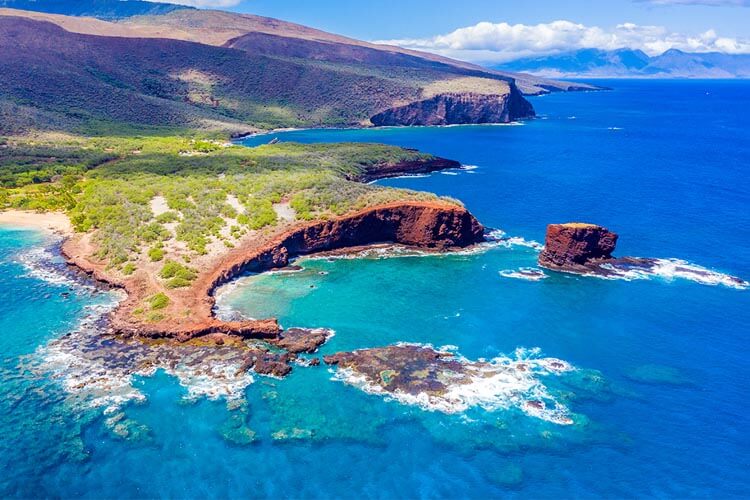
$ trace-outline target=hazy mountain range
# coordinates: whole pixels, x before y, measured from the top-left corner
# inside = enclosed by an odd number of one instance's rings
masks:
[[[594,49],[583,49],[577,51],[542,57],[521,59],[496,66],[497,69],[522,72],[541,76],[558,78],[567,77],[631,77],[654,78],[750,78],[750,54],[733,55],[720,53],[689,53],[674,49],[669,50],[660,55],[652,57],[640,50],[624,49],[609,51]]]

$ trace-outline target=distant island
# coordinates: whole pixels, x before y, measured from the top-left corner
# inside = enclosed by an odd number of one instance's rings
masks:
[[[586,49],[541,57],[524,58],[497,65],[497,70],[525,72],[547,78],[750,78],[750,54],[727,54],[714,52],[702,53],[691,53],[672,48],[659,55],[651,56],[642,51],[624,48],[616,50]]]

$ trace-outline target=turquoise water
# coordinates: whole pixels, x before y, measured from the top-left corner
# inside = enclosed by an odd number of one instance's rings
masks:
[[[277,315],[284,326],[324,326],[336,331],[322,353],[408,342],[452,347],[469,359],[557,357],[577,367],[574,372],[536,377],[522,398],[541,389],[566,410],[574,423],[565,426],[525,413],[508,393],[484,390],[465,398],[468,408],[453,414],[369,393],[336,377],[325,367],[299,367],[285,380],[215,374],[235,361],[221,355],[198,364],[218,368],[210,377],[188,362],[169,363],[170,354],[99,340],[95,324],[85,322],[116,300],[111,294],[75,285],[60,268],[46,264],[55,253],[37,251],[53,244],[34,232],[0,230],[0,341],[2,349],[0,397],[0,493],[4,496],[114,496],[215,497],[244,495],[312,497],[581,496],[745,497],[750,494],[747,395],[750,291],[676,278],[666,260],[662,275],[631,281],[552,275],[534,282],[511,273],[533,265],[546,223],[580,219],[605,225],[621,234],[618,254],[685,260],[720,273],[750,278],[749,139],[750,84],[739,82],[615,82],[615,92],[544,96],[533,101],[541,118],[520,126],[428,128],[355,131],[301,131],[277,134],[284,141],[375,141],[416,147],[478,167],[472,170],[384,181],[391,186],[429,190],[459,198],[487,225],[515,238],[474,253],[434,257],[404,256],[302,260],[305,271],[246,277],[220,294],[220,306],[251,316]],[[248,145],[270,141],[266,136],[248,139]]]

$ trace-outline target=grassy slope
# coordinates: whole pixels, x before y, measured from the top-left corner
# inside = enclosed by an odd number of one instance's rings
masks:
[[[230,247],[249,231],[274,228],[280,221],[273,204],[286,203],[299,221],[327,217],[398,199],[435,199],[435,195],[377,187],[353,181],[370,165],[431,158],[425,154],[390,146],[367,144],[305,145],[286,143],[249,148],[224,144],[218,141],[196,140],[173,137],[108,138],[84,139],[72,136],[43,136],[35,138],[13,137],[0,140],[1,204],[5,207],[39,210],[66,210],[78,231],[95,231],[99,256],[123,270],[128,262],[150,259],[149,251],[167,246],[166,254],[187,260],[206,253],[218,244]],[[169,211],[156,215],[150,204],[158,196],[165,199]]]
[[[15,78],[0,80],[3,116],[0,133],[20,132],[33,124],[60,130],[76,128],[90,130],[100,122],[111,122],[231,131],[246,131],[252,127],[351,125],[360,124],[378,111],[419,97],[422,87],[427,83],[455,77],[449,73],[428,69],[394,68],[386,72],[382,67],[351,67],[342,64],[271,57],[233,49],[173,40],[102,37],[70,33],[53,24],[19,18],[0,17],[0,71]]]
[[[15,77],[0,80],[0,133],[17,133],[41,127],[50,130],[75,130],[92,133],[124,124],[139,128],[149,126],[207,130],[237,133],[286,126],[347,126],[368,124],[370,117],[384,110],[424,98],[424,88],[439,82],[445,91],[472,92],[465,84],[467,76],[478,81],[482,93],[497,81],[497,94],[506,93],[509,76],[452,60],[391,47],[379,46],[268,18],[213,11],[181,10],[162,16],[142,16],[115,23],[89,19],[0,9],[0,70]],[[461,87],[451,88],[451,81],[462,78]],[[531,90],[540,91],[541,81]]]

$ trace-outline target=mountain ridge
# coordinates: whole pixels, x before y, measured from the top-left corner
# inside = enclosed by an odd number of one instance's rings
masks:
[[[375,116],[404,117],[404,124],[502,123],[534,116],[533,108],[520,93],[535,93],[596,87],[523,76],[520,84],[515,75],[489,70],[459,61],[355,40],[275,19],[205,10],[180,10],[157,16],[136,16],[118,22],[0,8],[0,71],[15,77],[0,81],[0,133],[12,134],[40,127],[53,130],[112,130],[115,123],[129,127],[166,127],[238,134],[285,127],[370,126],[384,122]],[[412,113],[389,113],[410,107],[421,110],[417,120]],[[430,103],[462,103],[454,111],[444,112],[445,106]]]
[[[495,66],[496,69],[522,71],[548,78],[601,78],[605,77],[622,78],[750,78],[750,54],[727,54],[715,52],[703,53],[691,53],[672,48],[657,56],[649,56],[641,50],[619,49],[609,51],[597,49],[582,49],[555,55],[533,58],[525,58]]]

